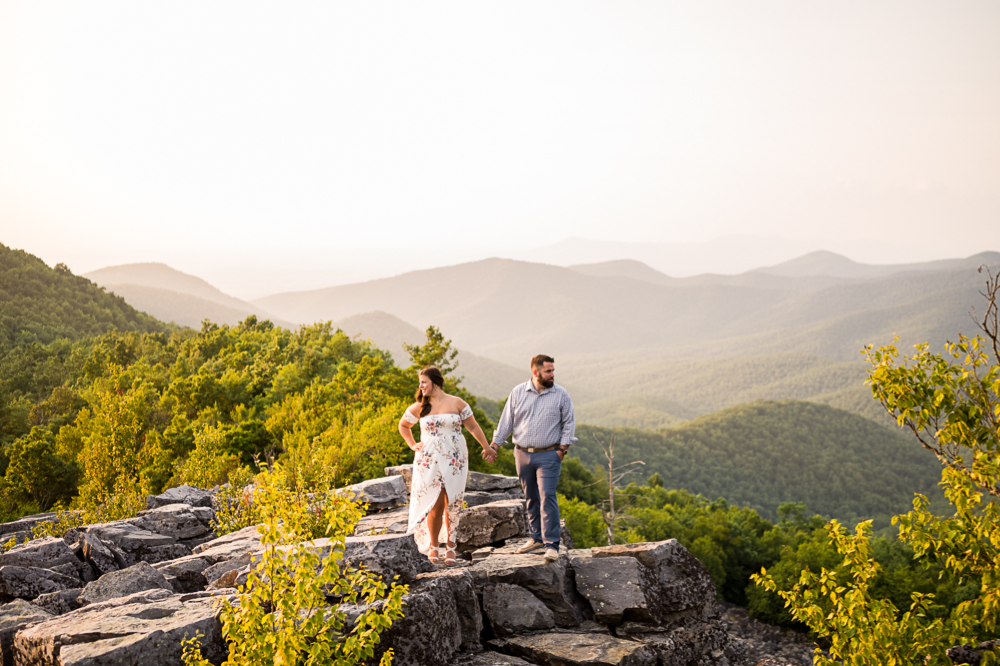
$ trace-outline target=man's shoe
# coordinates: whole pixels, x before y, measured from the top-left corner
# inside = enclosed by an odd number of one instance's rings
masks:
[[[519,547],[514,551],[518,554],[523,554],[535,551],[543,548],[543,543],[530,539]]]
[[[558,551],[554,548],[550,546],[546,548],[544,555],[544,560],[547,562],[553,562],[558,559],[559,555]]]

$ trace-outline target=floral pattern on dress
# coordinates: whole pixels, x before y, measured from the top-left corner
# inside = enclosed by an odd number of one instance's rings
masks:
[[[443,542],[454,542],[459,520],[459,513],[463,503],[468,470],[468,452],[461,430],[463,421],[473,414],[467,406],[459,414],[436,414],[420,418],[422,448],[415,456],[414,461],[409,510],[408,531],[413,533],[420,552],[427,553],[431,546]],[[446,492],[448,501],[440,535],[432,541],[427,522],[427,515],[436,502],[442,489]]]

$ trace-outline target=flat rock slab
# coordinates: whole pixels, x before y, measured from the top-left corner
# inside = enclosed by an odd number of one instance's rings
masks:
[[[195,507],[204,507],[211,508],[214,494],[212,491],[197,488],[185,484],[177,487],[171,488],[157,496],[152,496],[147,500],[151,508],[155,508],[175,504],[185,504]]]
[[[126,521],[115,521],[117,522],[92,525],[86,528],[86,533],[95,535],[104,543],[117,549],[122,555],[126,567],[141,561],[152,563],[165,561],[191,554],[191,548],[177,542],[174,537],[159,534],[141,528]]]
[[[469,471],[467,479],[466,488],[467,491],[483,491],[487,492],[503,490],[520,487],[520,481],[518,477],[495,474],[487,474],[473,471]]]
[[[261,548],[260,541],[260,534],[255,526],[251,526],[232,533],[227,534],[199,545],[192,549],[193,554],[214,564],[241,556],[245,554],[258,552]]]
[[[44,594],[35,598],[31,603],[54,616],[64,614],[77,609],[82,605],[78,598],[82,592],[82,588],[77,588]]]
[[[128,519],[127,522],[147,531],[170,537],[176,540],[197,538],[209,534],[210,530],[200,517],[194,513],[189,505],[183,504],[172,504],[146,511],[134,518]]]
[[[28,541],[0,555],[0,566],[13,565],[11,566],[50,568],[62,565],[69,564],[78,570],[82,567],[82,562],[62,538],[54,537],[46,537]]]
[[[460,552],[470,552],[506,539],[527,536],[526,512],[522,500],[504,500],[481,505],[463,510],[460,514],[460,520],[456,533],[456,541]]]
[[[703,606],[715,599],[716,592],[714,583],[705,566],[675,539],[663,541],[589,548],[592,558],[633,556],[642,566],[639,570],[642,577],[641,583],[652,613],[656,617]]]
[[[380,535],[347,537],[345,542],[344,562],[350,567],[364,567],[369,571],[380,576],[387,582],[391,582],[394,576],[398,574],[400,583],[408,583],[414,580],[418,574],[433,571],[433,566],[425,556],[420,553],[413,535],[390,535]]]
[[[409,496],[407,485],[401,475],[390,476],[367,480],[344,489],[356,499],[368,503],[368,512],[395,508],[407,503]]]
[[[53,520],[57,518],[57,514],[53,512],[37,514],[22,517],[15,521],[0,524],[0,535],[5,535],[20,532],[30,531],[38,525],[44,522]],[[0,541],[6,542],[7,538]]]
[[[99,664],[181,664],[182,641],[200,633],[204,656],[214,663],[220,663],[226,656],[218,613],[217,597],[206,595],[175,595],[162,589],[84,607],[79,610],[27,627],[16,634],[13,647],[16,663],[35,666],[95,666]]]
[[[28,599],[33,599],[43,594],[82,587],[84,582],[78,577],[67,576],[47,569],[10,566],[0,567],[0,598],[11,600],[15,598]]]
[[[499,649],[506,653],[525,658],[533,663],[550,666],[656,666],[658,658],[654,650],[644,644],[618,639],[609,635],[599,634],[551,633],[534,636],[517,637],[490,641],[490,645]]]
[[[409,506],[367,515],[359,520],[355,529],[355,536],[363,536],[377,534],[405,534],[408,526]]]
[[[87,584],[78,600],[83,604],[92,604],[128,596],[138,592],[153,589],[162,589],[173,592],[174,588],[167,580],[163,574],[145,562],[140,562],[128,568],[109,573],[91,583]]]
[[[19,599],[0,607],[0,650],[3,664],[13,664],[12,650],[14,637],[17,631],[30,624],[47,620],[52,618],[52,614],[26,601]]]

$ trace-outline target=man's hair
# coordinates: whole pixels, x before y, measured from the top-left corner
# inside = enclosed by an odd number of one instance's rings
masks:
[[[533,357],[530,365],[531,369],[541,369],[545,363],[554,363],[554,358],[544,354],[540,354]]]

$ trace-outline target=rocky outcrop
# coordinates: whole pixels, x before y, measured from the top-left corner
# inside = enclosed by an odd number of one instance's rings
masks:
[[[456,540],[464,557],[456,567],[432,566],[407,532],[407,469],[395,468],[396,474],[352,487],[349,491],[368,500],[371,513],[359,522],[355,535],[346,540],[341,566],[362,567],[384,579],[410,585],[403,599],[405,615],[382,634],[372,665],[391,647],[397,666],[451,663],[463,666],[506,666],[579,664],[735,666],[747,663],[747,644],[733,638],[717,614],[712,582],[703,566],[675,540],[574,551],[571,536],[564,527],[559,559],[547,563],[539,553],[517,555],[516,549],[526,536],[526,517],[517,478],[471,473]],[[122,663],[180,664],[181,640],[201,633],[206,658],[217,664],[226,657],[216,601],[233,596],[259,558],[262,542],[255,526],[213,539],[211,492],[183,486],[149,500],[149,508],[134,518],[70,530],[64,538],[33,539],[0,555],[0,605],[0,641],[5,663],[83,665]],[[324,555],[334,546],[331,540],[319,539],[306,545]],[[367,608],[341,604],[349,624]]]

